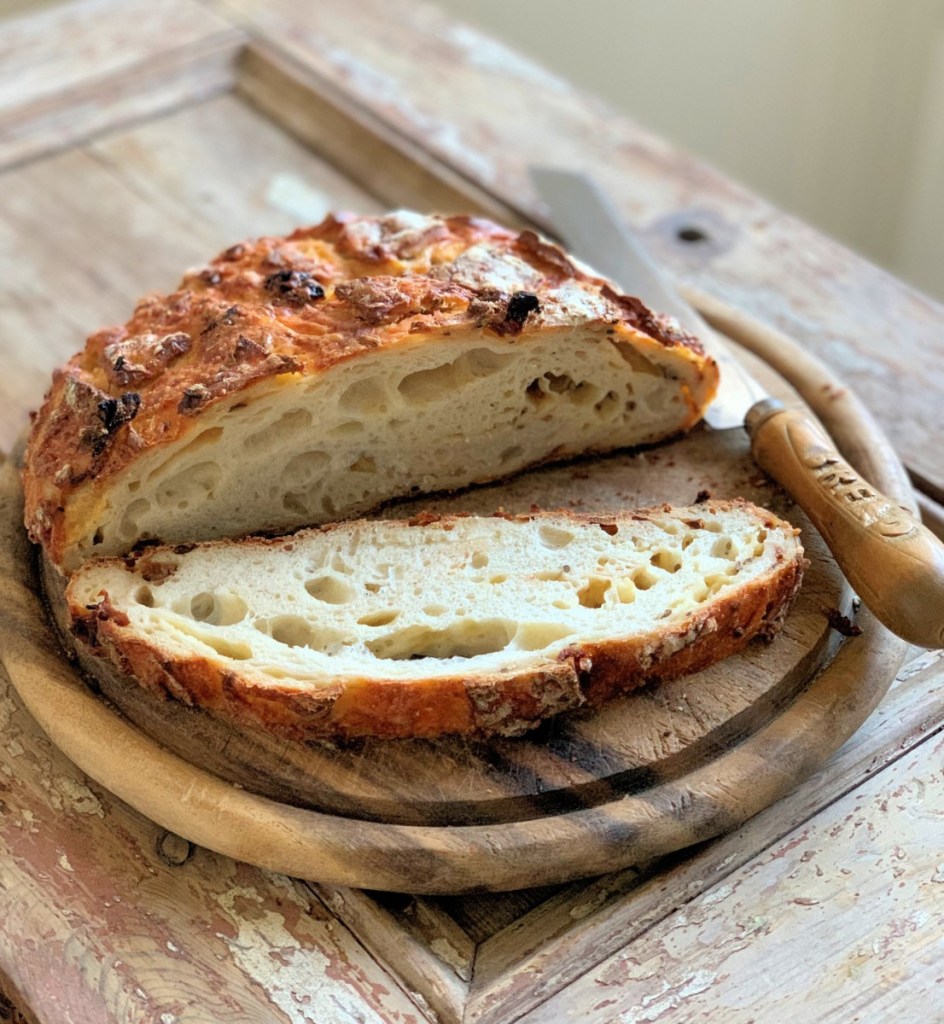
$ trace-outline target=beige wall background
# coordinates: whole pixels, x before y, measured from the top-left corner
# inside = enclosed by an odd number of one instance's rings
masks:
[[[779,205],[804,218],[937,297],[944,298],[944,0],[448,0],[436,0],[441,7],[497,37],[600,96],[641,123],[693,151]]]
[[[944,300],[944,0],[433,0],[454,16],[478,27],[598,95],[638,121],[706,159],[777,204],[801,216],[936,297]],[[0,0],[0,19],[38,8],[56,0]]]

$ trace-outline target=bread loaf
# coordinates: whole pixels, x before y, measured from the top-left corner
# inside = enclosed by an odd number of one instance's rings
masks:
[[[778,629],[800,582],[805,562],[796,529],[767,512],[742,501],[714,501],[675,510],[665,507],[600,517],[563,512],[487,518],[425,514],[408,521],[355,521],[297,533],[292,537],[153,548],[127,558],[90,562],[72,576],[65,595],[85,665],[93,671],[118,671],[150,690],[295,739],[347,736],[435,736],[445,733],[516,734],[565,709],[595,705],[623,691],[705,666]]]
[[[34,424],[25,458],[26,525],[51,561],[67,574],[92,557],[122,554],[142,541],[186,542],[284,530],[351,517],[398,496],[456,488],[505,476],[537,463],[657,441],[693,426],[716,390],[717,368],[694,338],[581,266],[531,231],[514,232],[471,217],[435,217],[401,212],[382,217],[331,216],[314,228],[234,246],[204,268],[188,273],[175,293],[145,297],[126,325],[97,332],[55,379]]]

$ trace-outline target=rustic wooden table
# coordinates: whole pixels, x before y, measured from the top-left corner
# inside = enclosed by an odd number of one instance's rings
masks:
[[[590,169],[678,278],[786,331],[827,362],[869,405],[908,466],[931,528],[944,529],[944,450],[939,423],[944,391],[944,309],[497,43],[412,0],[349,0],[343,5],[306,4],[300,0],[81,0],[0,24],[0,446],[9,450],[54,368],[92,328],[125,318],[129,301],[242,235],[283,230],[339,206],[373,210],[393,205],[475,209],[540,222],[543,213],[525,175],[526,162],[543,161]],[[687,852],[568,886],[489,896],[409,897],[304,883],[229,860],[161,830],[80,773],[39,730],[0,674],[0,1020],[66,1022],[482,1021],[657,1021],[723,1018],[726,1022],[944,1020],[944,662],[940,652],[914,652],[878,711],[817,775],[734,833]]]

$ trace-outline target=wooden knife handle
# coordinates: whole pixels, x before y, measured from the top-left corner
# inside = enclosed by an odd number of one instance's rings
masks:
[[[820,532],[847,579],[874,615],[899,637],[922,647],[944,647],[944,545],[910,512],[873,488],[840,456],[825,433],[802,412],[785,408],[781,403],[770,398],[755,405],[747,415],[746,423],[756,461],[790,493]]]

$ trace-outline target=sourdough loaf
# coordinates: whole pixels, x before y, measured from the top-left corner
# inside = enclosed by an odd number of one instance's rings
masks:
[[[233,246],[205,267],[188,273],[173,294],[147,296],[124,326],[99,331],[56,376],[31,432],[24,469],[27,528],[52,562],[67,574],[91,557],[122,554],[142,541],[186,542],[281,531],[358,515],[396,496],[454,488],[502,477],[539,462],[657,441],[694,425],[715,391],[718,370],[696,340],[634,298],[627,297],[530,231],[514,232],[471,217],[439,217],[400,212],[382,217],[330,216],[317,227]]]
[[[565,709],[597,704],[623,691],[705,666],[742,648],[753,636],[771,636],[779,627],[801,580],[805,558],[794,527],[743,501],[716,501],[674,510],[668,506],[601,517],[564,512],[488,517],[422,515],[410,521],[356,521],[301,532],[290,537],[153,548],[124,559],[93,561],[72,575],[65,595],[83,662],[93,672],[119,672],[154,692],[296,739],[345,736],[433,736],[445,733],[516,734]]]

